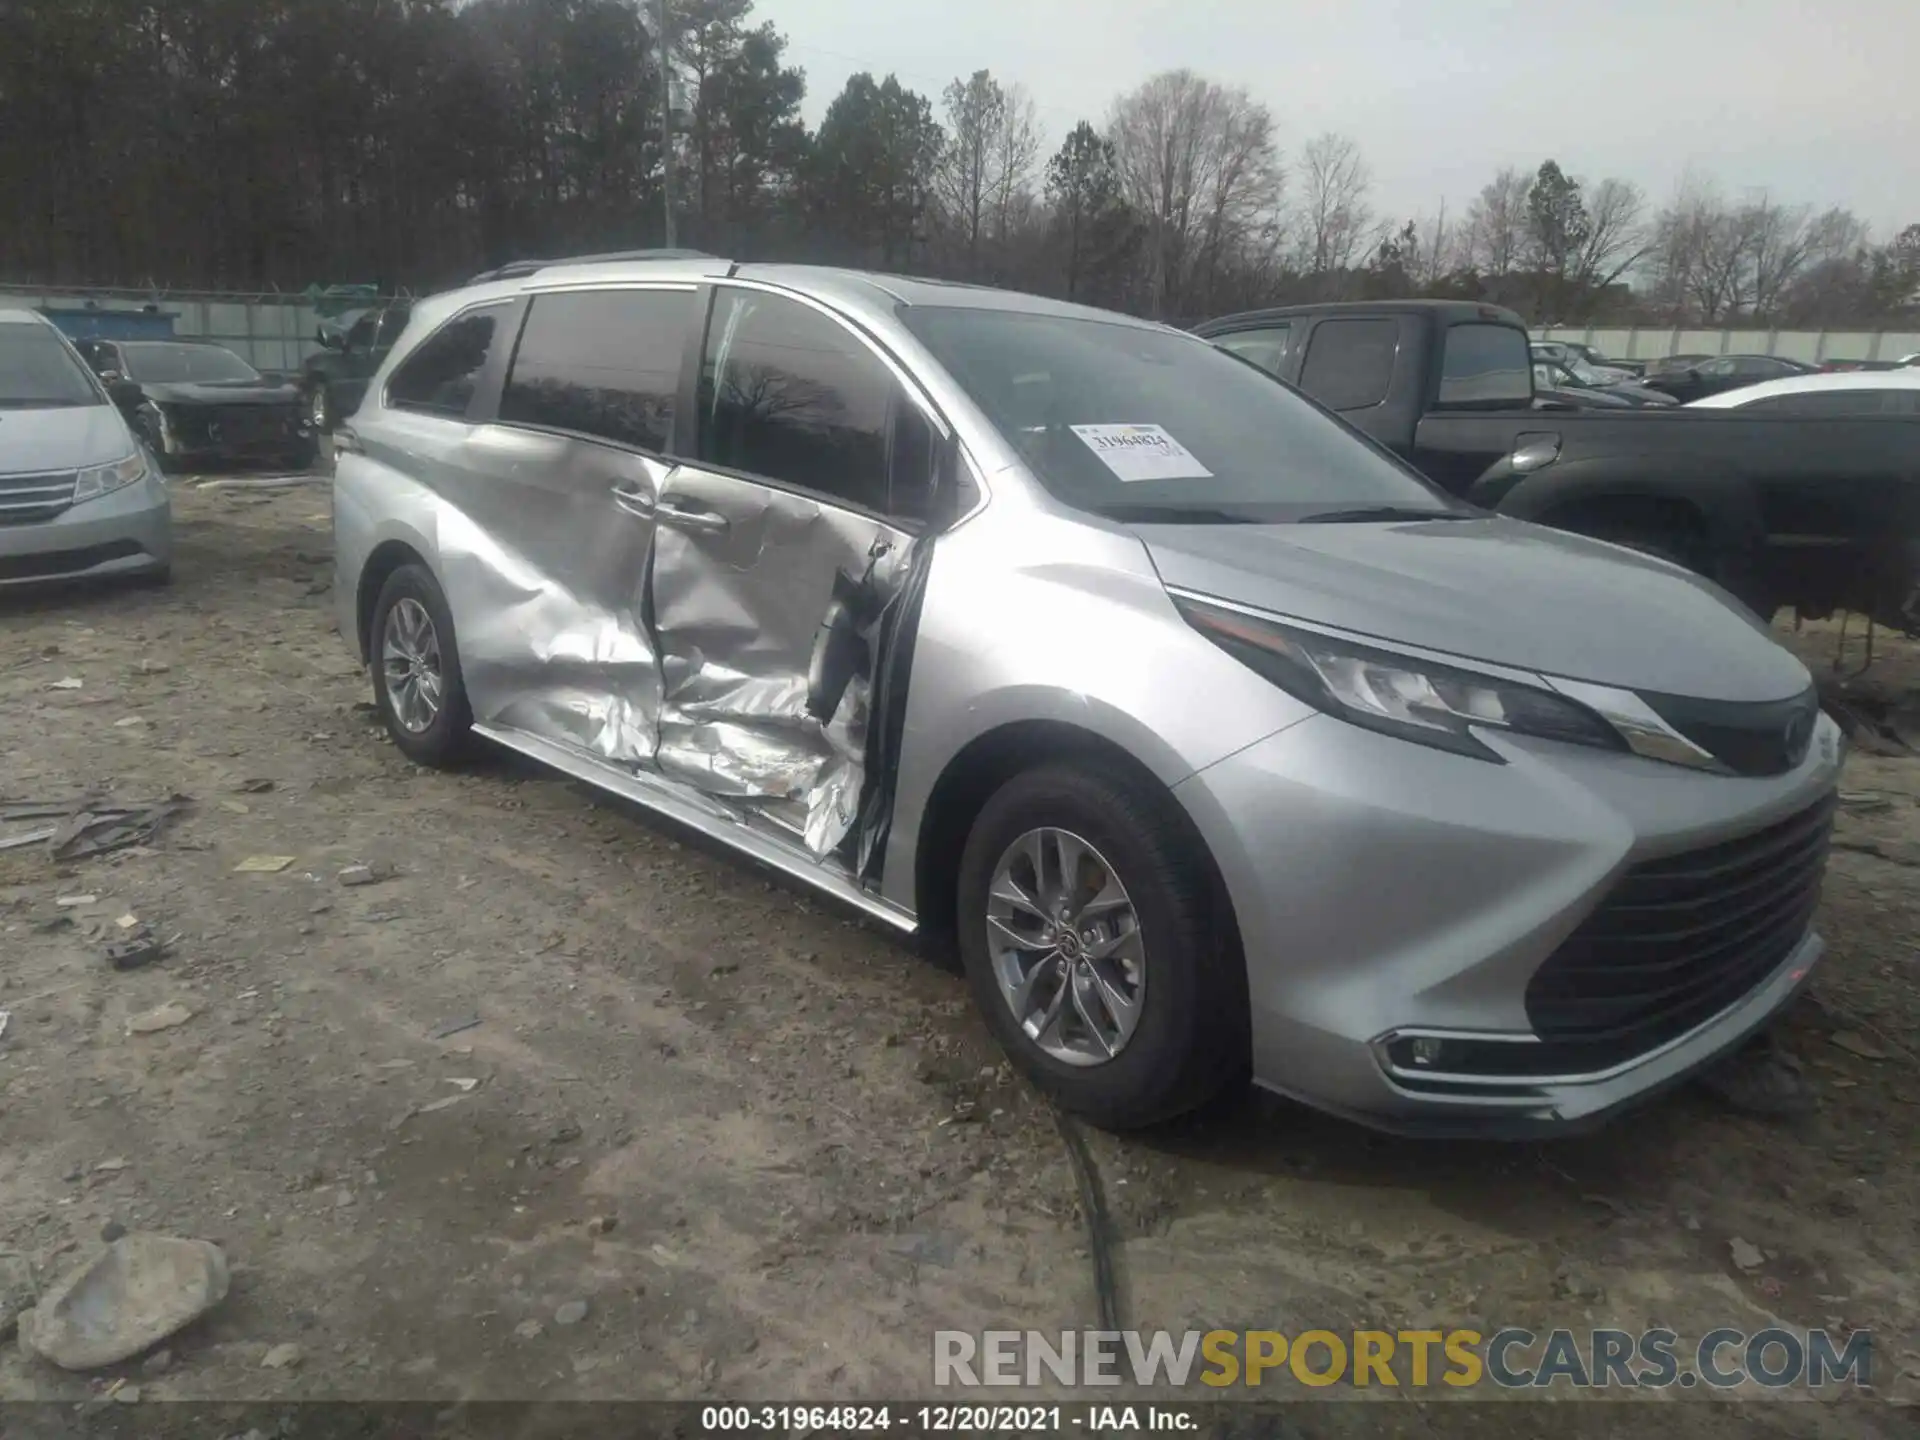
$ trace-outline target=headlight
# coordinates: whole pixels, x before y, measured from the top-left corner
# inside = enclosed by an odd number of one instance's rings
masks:
[[[84,469],[78,472],[74,494],[75,504],[96,498],[134,483],[146,477],[148,469],[144,456],[139,451],[113,464]]]
[[[1304,703],[1356,725],[1500,764],[1502,758],[1473,735],[1472,728],[1481,726],[1621,752],[1628,748],[1619,733],[1588,708],[1542,689],[1357,645],[1178,596],[1174,602],[1190,624],[1227,652]]]

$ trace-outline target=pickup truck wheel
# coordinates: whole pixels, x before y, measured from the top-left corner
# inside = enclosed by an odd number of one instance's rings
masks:
[[[308,382],[303,390],[302,402],[308,419],[316,434],[329,433],[333,427],[334,409],[330,389],[324,380],[315,379]]]
[[[1111,1130],[1138,1128],[1199,1107],[1223,1087],[1246,1057],[1249,1022],[1241,958],[1220,920],[1202,846],[1172,800],[1143,781],[1066,762],[1043,765],[1014,776],[988,800],[971,828],[961,859],[957,898],[961,956],[977,1003],[1007,1054],[1029,1079],[1066,1109]]]

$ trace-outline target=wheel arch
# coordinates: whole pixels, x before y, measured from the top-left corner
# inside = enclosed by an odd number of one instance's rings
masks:
[[[1112,739],[1070,722],[1048,719],[1025,719],[1004,723],[974,737],[951,757],[930,791],[919,820],[914,855],[914,908],[923,934],[950,945],[956,932],[959,860],[974,822],[991,796],[1015,774],[1052,762],[1078,762],[1119,775],[1155,795],[1181,823],[1206,866],[1223,937],[1239,952],[1239,927],[1223,874],[1197,823],[1173,788],[1154,768]]]
[[[434,570],[421,551],[408,541],[389,537],[376,545],[361,568],[356,587],[355,610],[355,642],[362,665],[370,662],[373,611],[383,587],[394,572],[408,564],[419,564],[431,574]]]

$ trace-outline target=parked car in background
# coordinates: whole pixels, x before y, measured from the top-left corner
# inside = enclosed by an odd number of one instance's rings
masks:
[[[1747,414],[1817,416],[1920,416],[1920,368],[1814,374],[1785,378],[1707,397],[1691,403],[1687,409],[1737,410]],[[1920,471],[1916,471],[1916,484],[1920,484]]]
[[[1592,359],[1590,347],[1569,342],[1532,342],[1531,351],[1534,358],[1562,364],[1577,375],[1589,386],[1602,387],[1638,380],[1638,372]]]
[[[188,466],[260,463],[305,470],[317,459],[318,439],[302,407],[299,388],[289,381],[269,379],[225,346],[203,341],[94,341],[81,342],[81,349],[114,400],[163,468],[174,471]]]
[[[1646,363],[1642,373],[1643,379],[1690,368],[1717,357],[1705,354],[1676,354],[1651,360]]]
[[[1468,302],[1402,301],[1303,306],[1224,317],[1198,330],[1229,350],[1279,356],[1277,373],[1449,490],[1487,508],[1661,554],[1717,581],[1767,617],[1784,604],[1811,618],[1845,607],[1898,627],[1916,623],[1908,613],[1920,571],[1920,423],[1872,418],[1788,419],[1683,407],[1540,412],[1535,406],[1527,338],[1512,311]]]
[[[1920,367],[1920,351],[1901,358],[1897,363],[1897,368]]]
[[[76,350],[51,322],[30,310],[0,310],[0,587],[58,579],[135,575],[162,582],[170,576],[173,549],[169,493],[141,443]]]
[[[1235,1075],[1389,1129],[1518,1133],[1590,1123],[1685,1077],[1767,1023],[1806,982],[1823,946],[1811,927],[1841,752],[1804,667],[1712,586],[1665,562],[1466,508],[1289,387],[1189,335],[1128,317],[980,288],[804,267],[634,259],[548,266],[427,299],[339,439],[334,505],[339,626],[366,664],[392,742],[421,764],[450,765],[475,732],[689,826],[899,929],[954,934],[978,1005],[1015,1064],[1072,1111],[1124,1128],[1190,1109]]]
[[[1540,359],[1536,355],[1534,362],[1534,383],[1536,396],[1586,407],[1667,407],[1679,404],[1672,396],[1645,386],[1637,380],[1596,384],[1583,364],[1577,370],[1563,363]]]
[[[1667,393],[1682,403],[1764,381],[1815,372],[1811,366],[1779,357],[1759,355],[1723,355],[1684,369],[1666,371],[1645,377],[1645,386]]]
[[[306,359],[299,384],[308,422],[317,433],[326,433],[357,408],[372,376],[379,369],[406,328],[414,302],[398,298],[360,313],[346,329],[331,323],[321,323],[315,336],[323,351]]]

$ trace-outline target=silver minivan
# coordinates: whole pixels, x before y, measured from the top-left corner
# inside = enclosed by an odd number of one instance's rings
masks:
[[[46,317],[25,309],[0,309],[0,588],[69,579],[128,576],[163,582],[170,574],[173,549],[169,495],[158,470],[99,381],[63,334]]]
[[[366,663],[392,740],[419,763],[449,765],[477,734],[683,823],[898,929],[954,938],[982,1012],[1014,1061],[1061,1104],[1109,1127],[1137,1126],[1196,1106],[1235,1075],[1380,1128],[1522,1134],[1590,1122],[1683,1078],[1763,1026],[1803,986],[1823,947],[1812,928],[1843,749],[1803,666],[1720,590],[1666,562],[1466,508],[1287,386],[1198,338],[1118,315],[975,287],[824,269],[644,257],[519,266],[422,303],[340,440],[334,495],[340,625]]]

